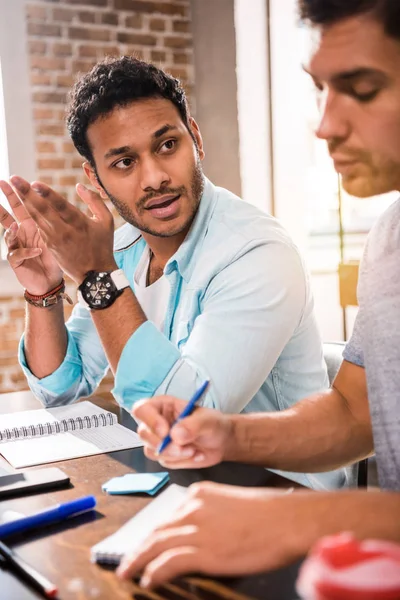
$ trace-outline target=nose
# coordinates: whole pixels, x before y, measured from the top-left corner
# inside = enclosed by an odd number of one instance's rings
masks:
[[[338,96],[331,92],[327,92],[320,98],[319,105],[319,110],[321,115],[319,123],[315,133],[318,138],[328,141],[333,140],[343,140],[349,135],[349,125],[346,118],[345,109],[344,105],[340,105],[340,100]]]
[[[148,192],[153,190],[157,190],[170,183],[170,176],[166,171],[162,162],[155,157],[151,155],[150,156],[142,158],[140,166],[141,186],[144,192]]]

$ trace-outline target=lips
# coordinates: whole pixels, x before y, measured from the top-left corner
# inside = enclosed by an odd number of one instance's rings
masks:
[[[169,220],[175,218],[179,215],[181,202],[180,201],[181,195],[180,194],[176,195],[167,195],[154,199],[147,204],[145,210],[149,212],[153,218],[164,220]]]
[[[166,195],[162,197],[154,199],[149,202],[148,203],[145,208],[147,210],[162,208],[164,208],[168,206],[173,202],[179,198],[180,194],[176,195]]]

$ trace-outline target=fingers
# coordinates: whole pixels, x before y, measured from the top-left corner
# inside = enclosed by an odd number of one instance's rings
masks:
[[[24,261],[29,259],[38,257],[42,252],[42,248],[17,248],[19,249],[9,252],[7,258],[10,265],[13,269],[17,269]]]
[[[54,226],[60,223],[60,219],[66,223],[71,224],[83,218],[83,214],[75,207],[51,188],[45,184],[40,182],[33,182],[32,185],[20,177],[16,176],[12,176],[10,180],[14,187],[15,187],[26,210],[35,221],[40,229],[47,232],[50,226]]]
[[[145,570],[140,581],[141,588],[150,589],[159,587],[165,583],[185,574],[189,573],[210,572],[205,566],[207,562],[203,557],[198,548],[189,546],[183,546],[165,552],[151,562]]]
[[[95,220],[106,221],[114,221],[111,213],[103,201],[98,194],[90,190],[82,184],[78,183],[76,187],[76,191],[78,195],[81,199],[87,206],[91,212]]]
[[[0,188],[6,197],[12,211],[16,218],[19,223],[30,216],[29,215],[15,191],[6,181],[0,180]],[[4,227],[8,228],[14,220],[11,215],[8,214],[6,210],[3,207],[2,210],[8,216],[10,220],[5,223],[1,218],[1,210],[0,213],[0,221]]]
[[[142,400],[136,403],[132,410],[132,414],[135,419],[145,424],[149,430],[156,434],[159,439],[161,439],[167,435],[173,420],[170,422],[161,414],[163,403],[168,401],[167,397],[163,396],[144,400]],[[182,402],[184,407],[185,402]]]
[[[0,205],[0,223],[3,227],[4,229],[8,230],[15,221],[14,220],[10,214],[8,213],[4,207]]]
[[[8,229],[6,230],[4,238],[8,249],[9,251],[17,249],[20,245],[18,237],[18,224],[14,221],[13,221]]]
[[[198,535],[197,527],[190,525],[157,530],[149,537],[138,554],[128,555],[124,557],[117,572],[118,576],[125,579],[131,578],[135,574],[143,570],[152,561],[163,553],[174,548],[181,546],[188,546],[195,545]]]

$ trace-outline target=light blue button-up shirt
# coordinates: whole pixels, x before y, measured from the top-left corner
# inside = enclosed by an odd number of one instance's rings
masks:
[[[199,209],[187,237],[163,269],[171,289],[163,333],[148,320],[134,332],[123,349],[115,377],[114,397],[129,410],[138,399],[160,394],[189,398],[206,377],[212,382],[203,404],[227,413],[275,411],[287,408],[306,396],[329,387],[321,342],[315,319],[309,281],[299,252],[278,221],[224,189],[216,187],[207,180]],[[68,346],[65,360],[54,373],[39,380],[29,370],[25,361],[23,339],[20,346],[20,361],[33,392],[47,406],[69,403],[94,391],[108,369],[108,363],[89,311],[77,304],[67,324]],[[128,223],[115,232],[115,256],[118,266],[123,269],[134,291],[134,273],[146,244],[139,231]],[[306,476],[294,475],[297,480],[314,487],[339,487],[347,481],[343,470],[332,473]]]

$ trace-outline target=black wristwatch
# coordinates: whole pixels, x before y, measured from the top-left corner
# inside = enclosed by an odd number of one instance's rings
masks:
[[[102,272],[90,271],[87,273],[85,278],[78,288],[78,297],[79,303],[88,309],[96,309],[94,310],[104,309],[112,305],[115,300],[121,295],[124,289],[130,285],[122,269],[119,269],[111,272],[107,271]]]

